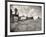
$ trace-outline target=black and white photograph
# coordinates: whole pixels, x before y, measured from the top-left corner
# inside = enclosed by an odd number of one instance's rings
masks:
[[[21,35],[26,34],[31,34],[44,33],[44,4],[31,3],[24,3],[12,2],[7,2],[7,31],[8,33],[6,34],[11,35],[20,35],[23,34]]]

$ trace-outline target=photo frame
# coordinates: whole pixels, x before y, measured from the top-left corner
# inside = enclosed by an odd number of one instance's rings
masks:
[[[45,3],[42,2],[27,2],[27,1],[5,1],[5,36],[10,35],[10,36],[13,35],[13,36],[24,36],[24,35],[41,35],[41,34],[45,34]],[[15,25],[14,25],[14,21],[13,20],[15,20],[15,23],[16,23],[16,19],[15,19],[16,17],[15,16],[16,16],[16,14],[15,14],[14,10],[17,11],[17,9],[18,9],[18,15],[17,15],[17,19],[22,22],[19,22],[17,21],[17,25],[19,25],[19,27],[17,26],[17,28],[14,28]],[[29,19],[31,19],[32,22],[29,23],[29,24],[28,24],[28,21],[31,21]],[[26,20],[27,21],[26,24],[28,24],[28,25],[26,25],[24,24]],[[30,12],[30,9],[31,11],[36,11],[36,12]],[[23,19],[22,20],[20,18],[24,18],[24,20]],[[23,14],[22,13],[24,13],[25,15],[23,16]],[[27,14],[25,14],[27,10]],[[12,11],[10,9],[13,9]],[[13,13],[10,13],[10,12],[13,12]],[[32,21],[32,18],[34,21]],[[28,28],[28,25],[29,25],[29,28]],[[39,14],[38,12],[40,12]],[[29,17],[27,17],[29,15]],[[27,19],[25,20],[25,18]],[[39,21],[38,23],[37,21]],[[23,25],[21,25],[23,23]],[[32,24],[31,26],[30,24]],[[14,31],[12,31],[14,29]],[[16,9],[16,8],[18,8]],[[30,18],[30,17],[32,17]],[[41,20],[41,19],[43,19]],[[33,23],[35,23],[33,24]],[[39,24],[39,23],[41,23]],[[13,29],[12,28],[13,27]],[[17,28],[19,28],[17,29]],[[16,9],[16,10],[15,9]],[[29,13],[29,14],[28,14]],[[32,14],[33,13],[33,14]],[[12,14],[13,14],[13,15]],[[14,18],[14,19],[13,19]],[[13,19],[13,20],[12,20]],[[40,20],[39,19],[40,19]],[[24,22],[23,22],[24,21]],[[36,23],[37,22],[37,23]],[[21,23],[21,24],[20,23]],[[14,26],[13,26],[14,25]]]

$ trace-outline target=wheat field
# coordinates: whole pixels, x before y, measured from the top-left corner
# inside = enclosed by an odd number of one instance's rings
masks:
[[[41,29],[42,21],[41,20],[43,19],[40,18],[35,20],[31,19],[20,21],[14,21],[14,23],[10,23],[10,31],[13,32],[20,32],[31,31],[40,31]]]

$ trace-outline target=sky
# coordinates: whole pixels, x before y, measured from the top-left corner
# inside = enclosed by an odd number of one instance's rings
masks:
[[[42,17],[42,13],[41,6],[30,6],[32,5],[28,6],[26,6],[18,5],[20,6],[16,5],[12,5],[11,8],[13,11],[14,14],[15,12],[15,8],[19,9],[18,10],[17,12],[19,13],[19,16],[24,16],[31,17],[34,16],[32,17],[36,16],[39,16],[41,18]]]

